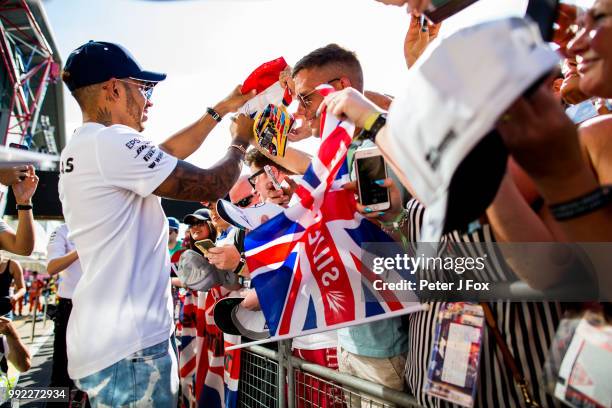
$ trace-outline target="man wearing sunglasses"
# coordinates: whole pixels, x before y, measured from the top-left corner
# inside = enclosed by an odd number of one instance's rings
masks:
[[[216,242],[216,246],[210,249],[206,255],[210,263],[221,270],[239,272],[244,265],[244,234],[221,218],[216,210],[212,209],[211,215],[217,227],[222,230],[220,234],[220,240]],[[245,208],[252,206],[259,203],[260,199],[249,183],[247,175],[243,175],[230,190],[229,194],[229,200],[234,204],[240,207]]]
[[[250,181],[250,177],[246,175],[242,175],[239,179],[229,192],[229,197],[231,202],[236,205],[242,208],[246,208],[256,204],[260,202],[260,197],[256,190],[254,190],[252,185]]]
[[[382,384],[393,389],[401,390],[405,387],[402,372],[406,360],[407,344],[408,339],[400,318],[393,318],[338,330],[338,367],[340,371]],[[328,84],[339,91],[346,88],[353,88],[363,94],[364,80],[361,64],[354,53],[335,44],[330,44],[313,51],[298,61],[293,68],[293,92],[299,101],[298,114],[304,117],[306,125],[310,127],[314,135],[319,136],[320,122],[319,108],[324,98],[315,90],[320,84]],[[306,348],[311,339],[305,336],[298,342],[299,348]],[[381,95],[374,94],[377,98],[375,103],[387,105],[389,100]],[[389,106],[380,106],[386,109]],[[366,92],[367,97],[372,96]]]
[[[243,157],[250,135],[238,133],[236,123],[232,127],[232,141],[225,155],[211,169],[201,169],[183,161],[197,149],[224,115],[243,105],[253,95],[242,95],[237,87],[228,97],[207,110],[199,119],[157,146],[140,134],[148,117],[153,89],[167,75],[143,70],[128,51],[117,44],[90,41],[73,51],[67,60],[62,77],[82,111],[83,125],[76,130],[61,155],[59,191],[67,224],[72,232],[71,237],[78,249],[84,276],[73,295],[73,308],[67,328],[68,371],[78,387],[88,393],[92,406],[176,406],[178,382],[176,357],[170,342],[173,324],[168,272],[171,261],[167,249],[168,225],[158,197],[195,201],[212,201],[224,196],[239,176]]]

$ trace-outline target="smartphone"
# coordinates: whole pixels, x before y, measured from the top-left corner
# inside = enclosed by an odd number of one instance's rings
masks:
[[[264,169],[264,170],[270,179],[273,185],[276,190],[282,190],[281,184],[274,175],[270,166],[265,164]]]
[[[432,23],[437,24],[461,11],[477,1],[478,0],[432,0],[430,5],[423,13]]]
[[[388,188],[377,185],[375,181],[387,178],[387,171],[384,159],[380,151],[376,146],[372,148],[360,149],[355,152],[354,159],[355,172],[357,176],[357,180],[359,200],[361,204],[369,207],[374,211],[382,211],[390,209],[390,200]]]
[[[195,245],[202,253],[206,253],[209,249],[215,247],[215,245],[213,241],[209,239],[205,239],[203,240],[197,241],[196,240]]]
[[[559,13],[559,0],[529,0],[526,15],[536,22],[538,26],[544,41],[549,42],[553,41],[554,26],[557,21]]]

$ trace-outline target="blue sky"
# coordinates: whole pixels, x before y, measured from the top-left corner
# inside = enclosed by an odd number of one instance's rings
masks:
[[[167,72],[168,79],[156,87],[145,134],[157,142],[195,120],[239,83],[259,64],[282,55],[291,64],[315,48],[334,42],[356,51],[364,68],[366,89],[393,94],[397,84],[406,71],[403,56],[403,42],[409,19],[406,10],[383,5],[372,0],[199,0],[169,1],[119,0],[49,0],[44,2],[57,44],[64,60],[72,50],[90,39],[116,42],[126,46],[146,69]],[[482,20],[512,14],[521,16],[526,6],[526,0],[482,0],[444,24],[444,32]],[[208,166],[223,154],[229,142],[228,124],[224,121],[189,160],[201,166]],[[66,107],[69,134],[80,124],[80,114],[77,106],[67,92]],[[310,151],[317,142],[313,141],[302,146]]]

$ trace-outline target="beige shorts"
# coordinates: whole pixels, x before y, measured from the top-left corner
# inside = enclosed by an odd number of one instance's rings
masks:
[[[406,355],[399,355],[389,358],[380,358],[361,356],[351,353],[338,346],[338,359],[339,371],[348,374],[400,391],[405,390],[404,381],[404,371],[406,360]],[[390,404],[383,405],[382,401],[376,399],[362,394],[350,392],[345,397],[348,406],[352,408],[367,407],[386,407],[395,406]]]

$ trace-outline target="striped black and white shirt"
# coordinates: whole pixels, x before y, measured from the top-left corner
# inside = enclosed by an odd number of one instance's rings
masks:
[[[532,394],[542,407],[561,406],[556,400],[545,392],[545,385],[540,382],[543,376],[543,366],[557,327],[561,318],[561,304],[554,302],[492,302],[490,305],[500,330],[519,368],[532,390]],[[409,391],[413,394],[421,405],[428,407],[459,407],[459,406],[425,394],[423,388],[427,378],[427,370],[432,350],[441,302],[428,302],[429,310],[408,315],[409,348],[406,365],[405,376]],[[477,392],[475,406],[480,407],[512,408],[525,406],[519,389],[515,386],[511,372],[504,362],[502,355],[492,333],[484,329]],[[481,256],[487,254],[484,280],[490,281],[513,280],[514,275],[498,253],[487,245],[496,241],[488,224],[472,233],[464,234],[453,232],[445,235],[442,241],[453,242],[484,243],[475,247],[480,253],[472,256]],[[418,242],[423,219],[424,207],[414,198],[407,203],[408,218],[408,241]]]

